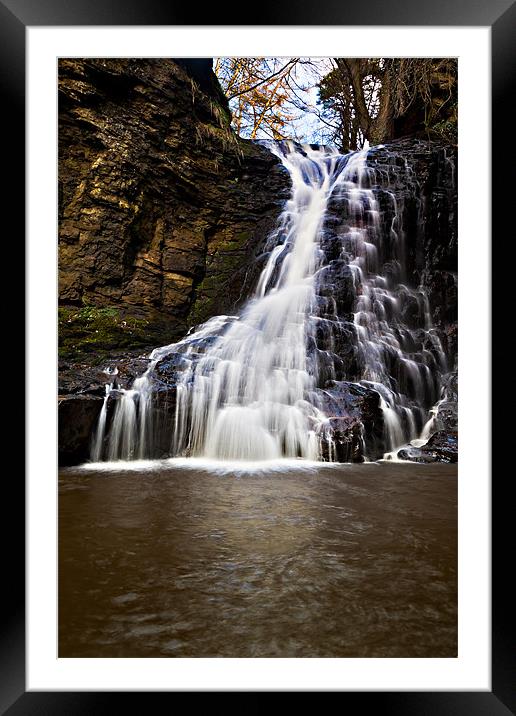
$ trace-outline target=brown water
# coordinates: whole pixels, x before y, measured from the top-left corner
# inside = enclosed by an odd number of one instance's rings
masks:
[[[455,657],[457,653],[456,572],[457,546],[457,469],[453,465],[382,464],[332,466],[309,470],[216,473],[206,469],[162,465],[152,470],[94,472],[74,468],[61,471],[59,483],[59,657]]]

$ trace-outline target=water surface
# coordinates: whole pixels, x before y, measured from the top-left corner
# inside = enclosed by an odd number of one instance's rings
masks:
[[[61,471],[59,482],[59,657],[456,657],[457,470],[455,465],[379,464],[316,466],[291,464],[291,468],[247,470],[237,466],[218,471],[199,463],[134,463],[131,470],[71,468]]]

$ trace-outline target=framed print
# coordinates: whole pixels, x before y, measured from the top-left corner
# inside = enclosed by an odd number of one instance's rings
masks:
[[[514,8],[507,0],[486,8],[451,2],[444,8],[378,4],[349,11],[325,5],[312,14],[283,4],[251,26],[228,24],[210,10],[203,25],[190,22],[190,13],[154,3],[101,6],[1,0],[2,72],[10,162],[5,165],[16,236],[26,216],[27,374],[26,495],[19,476],[4,480],[14,521],[4,535],[7,554],[0,704],[7,714],[109,712],[120,698],[173,699],[172,691],[342,691],[348,704],[365,704],[392,713],[508,713],[515,710],[513,642],[506,576],[510,552],[510,482],[497,444],[508,445],[508,423],[490,408],[505,349],[495,342],[491,368],[490,331],[507,327],[505,288],[512,243],[506,228],[511,144],[506,116],[513,63]],[[391,150],[380,129],[382,85],[374,85],[375,70],[393,78],[408,69],[395,58],[442,58],[440,89],[458,69],[458,98],[437,100],[455,106],[439,124],[439,133],[459,130],[457,157],[442,149],[430,160],[421,146]],[[325,129],[317,140],[303,114],[290,141],[276,122],[290,122],[300,105],[253,129],[257,114],[265,116],[292,57],[303,54],[316,69],[325,59],[347,57],[341,75],[357,98],[356,73],[361,69],[371,144],[357,122],[359,111],[341,115],[339,152],[323,148],[338,141]],[[451,464],[429,485],[429,448],[445,462],[456,461],[457,414],[450,429],[435,406],[453,402],[434,375],[450,375],[450,355],[457,355],[458,340],[460,442],[457,492]],[[360,603],[343,600],[341,589],[362,589],[351,570],[367,553],[373,563],[379,537],[388,541],[392,580],[363,591]],[[268,69],[272,83],[253,73],[256,104],[245,115],[227,58],[278,58]],[[60,387],[83,381],[59,421],[69,431],[57,497],[56,347],[60,333]],[[458,240],[459,332],[450,307],[458,296],[439,242],[447,231]],[[270,480],[262,466],[249,475],[249,462],[305,460],[302,475]],[[402,626],[380,625],[370,643],[361,631],[353,645],[353,626],[381,613],[382,598]],[[167,459],[178,471],[172,482],[141,478],[148,462]],[[342,473],[337,491],[334,464],[364,462],[360,479]],[[411,464],[421,498],[398,475],[397,460]],[[241,150],[228,124],[236,115],[253,148]],[[417,101],[397,97],[414,111],[395,139],[402,141],[413,131]],[[420,171],[436,172],[434,193],[419,194]],[[323,223],[340,240],[345,261],[324,243]],[[348,341],[330,365],[322,364],[337,341],[331,322]],[[434,284],[427,274],[433,253],[447,269]],[[197,113],[195,130],[183,120],[182,92]],[[275,638],[264,642],[252,621],[255,608],[257,625],[270,621]],[[411,231],[424,242],[406,250],[413,268],[400,259]],[[167,166],[163,147],[181,157],[181,173]],[[338,92],[324,75],[327,111]],[[230,624],[233,644],[221,644],[219,625]],[[411,287],[411,272],[441,301]],[[119,478],[120,462],[134,461],[130,480]],[[406,75],[405,87],[425,83],[423,74]],[[345,575],[338,571],[343,542],[348,545]],[[259,235],[275,239],[245,253]],[[338,185],[320,204],[319,187]],[[344,226],[330,222],[337,211],[347,212]],[[326,375],[323,392],[312,380],[317,371]],[[377,334],[372,320],[398,329]],[[270,207],[257,220],[253,200]],[[178,627],[171,631],[156,615],[167,615]],[[59,328],[54,318],[59,268]],[[255,170],[261,177],[251,192],[246,185]],[[191,494],[186,474],[203,487]],[[138,599],[156,593],[141,612]],[[314,344],[317,369],[305,347]],[[57,267],[56,225],[62,246]],[[106,347],[116,341],[116,362]],[[219,464],[232,464],[230,480]],[[408,595],[418,573],[418,593]],[[384,432],[374,429],[376,410]],[[458,177],[458,207],[452,190]],[[221,199],[229,186],[233,202]],[[374,542],[364,539],[370,523]],[[352,62],[367,55],[368,66]],[[406,584],[396,581],[412,569]]]

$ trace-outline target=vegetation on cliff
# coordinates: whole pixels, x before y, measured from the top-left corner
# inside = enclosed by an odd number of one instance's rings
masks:
[[[117,306],[99,307],[91,306],[80,307],[60,306],[58,312],[59,359],[82,359],[91,357],[94,363],[100,362],[107,357],[112,350],[135,348],[139,346],[149,346],[152,340],[152,333],[149,329],[149,321],[121,312]]]

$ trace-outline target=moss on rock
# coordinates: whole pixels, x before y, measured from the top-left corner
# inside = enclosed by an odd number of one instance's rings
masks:
[[[88,305],[80,308],[75,307],[63,306],[58,308],[59,359],[77,359],[87,354],[97,353],[99,359],[103,359],[111,350],[127,347],[144,346],[149,345],[149,321],[130,315],[126,312],[114,307],[100,307]]]

